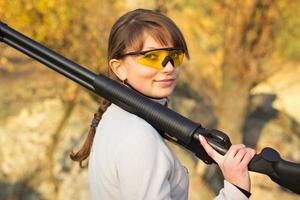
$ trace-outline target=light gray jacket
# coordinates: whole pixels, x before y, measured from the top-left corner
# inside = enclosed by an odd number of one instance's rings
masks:
[[[165,200],[173,199],[176,200],[184,200],[188,199],[188,187],[189,183],[187,170],[180,162],[156,130],[148,123],[144,120],[128,112],[113,104],[112,104],[103,115],[96,132],[89,161],[89,166],[88,168],[91,199],[96,200]],[[224,187],[220,192],[216,199],[221,200],[242,200],[248,198],[234,186],[225,181]]]

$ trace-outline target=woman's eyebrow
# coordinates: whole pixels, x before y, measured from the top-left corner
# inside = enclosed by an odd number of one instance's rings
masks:
[[[154,47],[147,47],[145,48],[144,48],[140,51],[144,51],[156,49],[158,48]]]
[[[148,47],[144,48],[140,51],[146,51],[160,49],[164,49],[173,48],[175,47]]]

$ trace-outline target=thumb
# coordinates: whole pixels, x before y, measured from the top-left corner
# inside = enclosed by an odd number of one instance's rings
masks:
[[[209,156],[219,164],[223,161],[223,155],[220,154],[209,145],[206,140],[202,135],[199,135],[199,139],[201,144]]]

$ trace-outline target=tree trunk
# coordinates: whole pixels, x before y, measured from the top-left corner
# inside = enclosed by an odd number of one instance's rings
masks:
[[[226,80],[227,83],[225,83],[219,95],[218,104],[216,108],[216,113],[218,120],[218,129],[226,133],[230,138],[232,143],[240,143],[242,140],[242,131],[247,109],[250,92],[248,84],[241,83],[234,80],[230,78],[231,79]]]
[[[247,110],[248,102],[251,88],[259,82],[267,74],[262,67],[262,62],[272,51],[271,47],[274,36],[272,27],[275,17],[274,4],[273,0],[257,0],[247,4],[242,1],[232,2],[227,2],[224,9],[225,10],[223,29],[224,27],[223,43],[224,47],[223,60],[221,67],[222,73],[222,84],[217,94],[217,103],[215,112],[218,119],[218,128],[229,135],[233,143],[240,143],[242,140],[242,132]]]

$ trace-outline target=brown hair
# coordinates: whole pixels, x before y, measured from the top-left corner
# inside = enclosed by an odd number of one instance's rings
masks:
[[[145,9],[137,9],[127,13],[119,18],[112,27],[109,38],[107,60],[115,59],[119,59],[128,51],[137,51],[142,50],[143,46],[144,37],[143,33],[147,32],[149,34],[162,45],[166,46],[171,43],[173,47],[183,49],[187,58],[190,58],[185,40],[180,30],[172,20],[159,12]],[[97,111],[94,115],[88,135],[81,149],[76,153],[72,152],[70,156],[72,160],[80,162],[80,166],[83,167],[83,161],[87,159],[90,153],[91,148],[96,131],[96,128],[103,114],[111,103],[103,98]],[[115,80],[119,80],[116,76],[109,68],[109,77]]]

